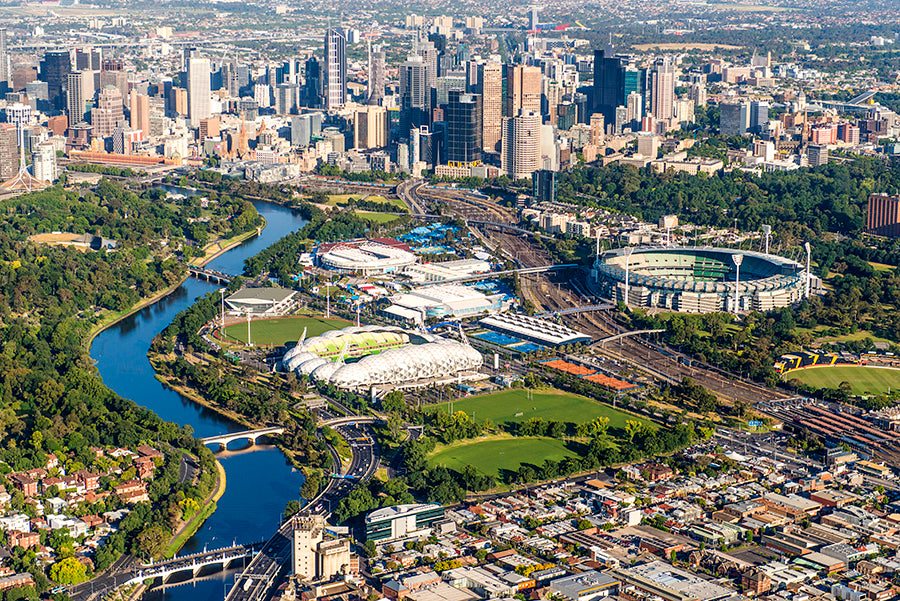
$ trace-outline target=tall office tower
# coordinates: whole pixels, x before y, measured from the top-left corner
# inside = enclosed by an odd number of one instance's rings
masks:
[[[328,28],[325,38],[325,66],[323,70],[324,78],[324,107],[329,110],[343,107],[346,99],[347,64],[346,49],[346,39],[341,31],[335,28]]]
[[[71,71],[71,59],[68,51],[53,51],[45,53],[41,62],[40,79],[48,83],[48,100],[52,107],[59,110],[65,108],[67,104],[67,94],[68,76]]]
[[[749,128],[751,132],[759,134],[766,129],[769,119],[768,110],[769,112],[769,103],[766,101],[752,100],[750,107]]]
[[[220,125],[219,116],[203,119],[201,120],[198,128],[198,138],[201,142],[209,138],[217,138],[220,134]]]
[[[624,106],[620,106],[615,108],[615,120],[613,125],[614,135],[621,135],[624,129],[627,124],[627,108]]]
[[[322,70],[322,63],[313,56],[305,62],[305,79],[302,97],[302,101],[305,106],[311,108],[318,108],[322,106],[323,90],[323,86],[324,82]]]
[[[538,28],[539,24],[539,8],[535,7],[532,7],[529,12],[529,29],[534,30]]]
[[[529,178],[534,171],[542,167],[541,154],[541,127],[542,123],[541,114],[534,112],[526,112],[514,117],[504,118],[502,132],[502,144],[501,161],[502,169],[514,180]]]
[[[651,113],[657,120],[674,118],[675,65],[669,56],[657,60],[652,76],[651,107]]]
[[[482,114],[482,97],[478,94],[472,94],[457,90],[450,90],[447,114],[448,132],[448,139],[446,149],[446,158],[448,162],[474,163],[481,161],[483,146],[482,129],[483,125]]]
[[[454,90],[466,92],[466,78],[458,75],[448,75],[446,76],[439,76],[436,80],[434,95],[432,99],[434,106],[433,108],[442,107],[449,103],[449,91]]]
[[[0,84],[6,83],[9,88],[11,84],[10,63],[7,48],[7,28],[0,28]]]
[[[111,85],[117,88],[124,103],[128,96],[128,81],[127,72],[120,70],[111,70],[107,71],[101,71],[99,75],[99,89],[103,89],[107,86]]]
[[[477,72],[477,91],[482,97],[482,141],[484,150],[494,152],[499,150],[501,138],[503,95],[503,67],[500,63],[491,62],[478,65]]]
[[[51,143],[45,143],[37,145],[32,155],[33,163],[33,174],[36,179],[47,182],[54,182],[57,178],[56,150]]]
[[[191,127],[198,127],[201,119],[207,118],[211,115],[210,100],[210,76],[211,72],[209,59],[192,56],[188,61],[188,111]]]
[[[271,106],[271,90],[270,86],[264,83],[258,83],[254,85],[253,92],[254,92],[253,97],[257,104],[261,108],[265,108]]]
[[[68,74],[67,87],[67,108],[70,126],[78,123],[84,120],[86,111],[86,105],[87,100],[93,97],[93,71],[75,71]]]
[[[438,51],[432,41],[424,40],[417,40],[414,45],[415,50],[414,54],[420,56],[426,67],[426,99],[429,103],[427,108],[431,108],[430,105],[430,90],[435,87],[435,82],[438,75]]]
[[[643,116],[643,98],[638,92],[630,92],[626,99],[626,120],[630,122],[640,121]]]
[[[101,64],[101,71],[124,71],[124,63],[122,59],[110,58],[103,58]]]
[[[540,115],[541,105],[541,83],[542,75],[539,67],[515,65],[506,65],[506,116],[515,117],[522,113],[532,112]]]
[[[369,63],[367,89],[368,105],[380,105],[384,97],[385,81],[385,52],[379,44],[369,48]]]
[[[606,56],[606,50],[597,50],[594,54],[594,78],[593,82],[594,112],[602,113],[606,122],[611,124],[615,119],[615,109],[625,102],[625,70],[621,63],[620,59]]]
[[[184,47],[181,54],[182,63],[181,70],[187,72],[189,68],[189,63],[191,58],[199,57],[199,50],[195,47]]]
[[[309,115],[302,115],[291,117],[291,145],[297,147],[305,147],[309,145],[311,138],[312,131],[311,124],[311,120]]]
[[[19,154],[17,144],[17,131],[15,126],[8,123],[0,124],[0,181],[5,181],[14,177],[19,172]]]
[[[188,90],[181,88],[172,88],[171,93],[171,111],[178,115],[187,116],[189,111]]]
[[[627,97],[631,92],[636,92],[642,95],[646,101],[647,75],[646,69],[625,68],[623,74],[623,99]]]
[[[298,95],[298,88],[296,84],[283,83],[277,86],[275,92],[275,101],[276,113],[280,115],[286,115],[296,113],[298,109],[297,99]]]
[[[354,124],[354,146],[359,149],[377,149],[387,147],[389,140],[389,121],[386,108],[378,105],[370,105],[356,108]]]
[[[108,86],[101,90],[98,96],[97,106],[91,110],[91,123],[93,127],[94,137],[105,138],[112,136],[114,129],[124,121],[123,104],[120,92],[115,86]]]
[[[704,84],[700,83],[690,84],[688,91],[688,98],[697,106],[705,106],[707,103],[707,92]]]
[[[421,56],[410,56],[407,61],[401,64],[399,69],[400,87],[401,114],[410,126],[418,126],[426,123],[426,117],[429,105],[430,87],[428,86],[427,67]]]
[[[550,170],[542,169],[532,173],[533,196],[538,203],[544,202],[551,203],[555,202],[557,189],[556,172]]]
[[[83,49],[75,49],[75,69],[84,71],[88,70],[93,71],[100,71],[102,66],[102,59],[100,50],[87,48]]]
[[[747,103],[743,102],[723,102],[719,104],[720,112],[720,134],[724,136],[737,136],[746,134],[749,123],[749,108]]]
[[[808,165],[812,167],[824,165],[828,164],[828,149],[827,145],[822,145],[810,144],[807,148],[807,153]]]

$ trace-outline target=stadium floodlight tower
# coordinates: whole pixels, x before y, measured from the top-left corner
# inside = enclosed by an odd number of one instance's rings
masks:
[[[625,267],[625,295],[624,302],[627,307],[629,303],[629,265],[630,257],[634,251],[634,247],[627,247],[623,250],[626,258]]]
[[[226,289],[221,287],[219,290],[221,297],[222,316],[221,317],[221,326],[224,336],[225,322],[225,309],[224,296]]]
[[[771,225],[762,225],[762,231],[765,236],[765,254],[768,255],[769,253],[769,243],[770,239],[771,231],[772,230]]]
[[[811,247],[809,242],[806,242],[804,245],[807,257],[806,266],[806,274],[805,297],[809,299],[811,292]]]
[[[743,255],[737,254],[733,254],[732,259],[736,267],[735,293],[734,304],[734,312],[737,316],[739,309],[739,302],[740,278],[739,280],[740,272],[740,267],[742,263],[743,259]]]

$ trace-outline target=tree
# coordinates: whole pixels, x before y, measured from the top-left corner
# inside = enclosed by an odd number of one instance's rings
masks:
[[[86,566],[73,557],[70,557],[59,561],[53,564],[50,568],[49,574],[51,579],[56,582],[64,585],[77,584],[86,580],[86,575],[87,571]]]
[[[149,559],[159,554],[165,544],[168,537],[161,525],[157,524],[152,524],[141,531],[137,538],[137,546],[145,558]]]

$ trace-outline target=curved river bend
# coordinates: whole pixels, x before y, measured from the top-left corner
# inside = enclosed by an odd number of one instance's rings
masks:
[[[195,436],[201,437],[245,429],[167,388],[155,378],[147,354],[151,340],[171,322],[175,315],[207,292],[218,289],[217,285],[189,278],[171,294],[105,330],[94,339],[90,351],[105,384],[121,396],[151,409],[162,419],[193,427]],[[225,546],[233,542],[246,543],[267,539],[277,528],[280,514],[289,500],[298,498],[302,477],[287,464],[284,456],[275,448],[270,446],[244,451],[227,452],[219,457],[227,473],[227,485],[216,511],[186,544],[182,553]],[[243,262],[287,234],[305,225],[306,221],[289,209],[269,203],[254,203],[258,211],[269,222],[261,235],[223,254],[208,264],[209,268],[239,275],[243,270]],[[198,582],[146,593],[143,599],[183,601],[221,600],[227,587],[233,583],[234,570]]]

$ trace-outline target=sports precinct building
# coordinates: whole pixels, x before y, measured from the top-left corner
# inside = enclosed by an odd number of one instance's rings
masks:
[[[704,247],[634,247],[629,258],[625,248],[604,252],[595,263],[596,275],[604,295],[633,306],[654,307],[689,313],[702,313],[735,310],[736,268],[733,257],[741,255],[738,311],[760,310],[765,311],[797,303],[806,295],[807,278],[804,265],[782,257],[755,252],[732,249]],[[821,289],[821,280],[811,275],[810,290],[816,292]],[[628,270],[628,300],[625,299],[626,266]]]
[[[316,249],[315,260],[320,266],[346,273],[352,273],[360,275],[373,275],[398,272],[415,263],[417,258],[406,244],[392,238],[377,238],[353,240],[343,242],[322,244]]]

